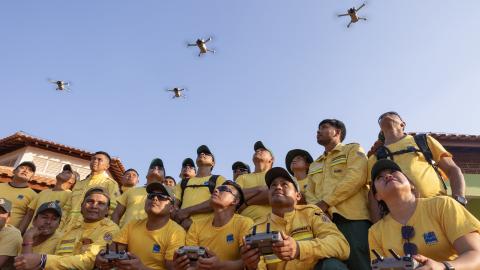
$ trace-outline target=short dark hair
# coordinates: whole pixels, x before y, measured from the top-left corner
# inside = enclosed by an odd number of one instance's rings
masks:
[[[319,129],[323,124],[329,124],[334,127],[338,129],[340,129],[341,133],[340,136],[340,140],[342,143],[346,136],[346,129],[345,125],[342,121],[335,119],[325,119],[321,121],[319,125]]]
[[[176,185],[176,181],[174,177],[170,176],[165,176],[165,179],[172,179]]]
[[[138,177],[139,175],[139,174],[135,169],[131,168],[127,169],[123,174],[124,176],[127,172],[131,171],[135,172],[137,175]]]
[[[103,151],[98,151],[94,153],[94,156],[98,154],[100,154],[106,156],[108,159],[109,163],[111,163],[111,157],[107,152]]]

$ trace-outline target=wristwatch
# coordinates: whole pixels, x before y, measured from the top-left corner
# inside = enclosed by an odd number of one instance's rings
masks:
[[[455,269],[449,262],[445,261],[441,262],[445,265],[445,270],[455,270]]]
[[[455,197],[454,195],[454,199],[458,202],[464,206],[466,206],[468,202],[466,198],[460,195],[456,195]]]

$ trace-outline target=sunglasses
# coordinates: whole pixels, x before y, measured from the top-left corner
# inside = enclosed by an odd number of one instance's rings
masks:
[[[415,232],[414,228],[415,227],[406,225],[401,227],[401,229],[402,239],[406,241],[403,246],[403,250],[405,255],[407,256],[416,255],[418,254],[418,248],[415,244],[410,242],[410,239],[414,238]]]
[[[147,199],[152,200],[155,198],[157,198],[159,200],[171,200],[170,197],[167,196],[161,193],[150,193],[148,194],[147,195]]]
[[[218,186],[216,189],[220,192],[227,192],[232,194],[232,195],[236,197],[236,196],[233,192],[229,187],[225,185],[220,185],[222,186]]]

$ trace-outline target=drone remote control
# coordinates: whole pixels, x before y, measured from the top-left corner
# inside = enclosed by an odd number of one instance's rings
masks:
[[[418,268],[420,265],[413,257],[409,256],[398,256],[393,249],[389,249],[389,251],[393,257],[383,258],[377,251],[372,249],[372,251],[376,257],[371,263],[372,269],[379,269],[379,270],[383,269],[406,270],[412,270]]]
[[[206,251],[204,247],[198,246],[182,246],[177,250],[177,254],[181,256],[186,255],[187,255],[190,261],[197,261],[198,259],[199,258],[203,257],[203,258],[207,257]]]
[[[109,244],[106,245],[106,251],[104,255],[103,253],[103,258],[107,259],[108,261],[123,260],[128,260],[129,258],[126,250],[119,251],[118,248],[117,244],[116,246],[116,250],[114,251],[110,251],[109,248]]]
[[[247,235],[245,238],[245,245],[249,245],[253,248],[258,248],[260,252],[262,255],[273,254],[272,245],[275,241],[276,242],[283,240],[279,232],[275,231],[270,232],[270,223],[267,223],[267,229],[265,233],[256,233],[256,226],[253,227],[253,229],[252,234]]]

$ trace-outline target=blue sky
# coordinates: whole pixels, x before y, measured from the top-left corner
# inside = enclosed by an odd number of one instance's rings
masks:
[[[121,159],[125,166],[137,168],[143,176],[152,157],[160,157],[165,161],[167,174],[177,177],[181,161],[186,157],[195,157],[195,149],[202,144],[208,144],[216,156],[217,164],[214,172],[231,177],[230,165],[237,160],[251,162],[253,143],[261,139],[276,154],[276,165],[283,166],[286,152],[293,148],[305,148],[315,157],[324,149],[316,143],[315,135],[318,122],[325,118],[338,118],[347,124],[347,142],[359,142],[368,150],[378,134],[377,116],[386,110],[397,110],[406,121],[408,131],[432,131],[480,135],[477,118],[479,114],[480,58],[479,20],[474,11],[480,9],[479,1],[390,1],[370,0],[359,14],[368,18],[368,22],[360,22],[347,29],[348,17],[334,17],[362,1],[275,0],[213,1],[139,1],[105,0],[62,1],[45,0],[41,1],[5,1],[0,4],[0,75],[2,127],[0,137],[22,130],[33,135],[91,151],[104,150]],[[186,42],[212,35],[211,46],[218,54],[199,57],[195,48],[186,48]],[[72,93],[57,92],[46,78],[72,81]],[[178,86],[189,88],[187,100],[172,100],[165,89]]]

